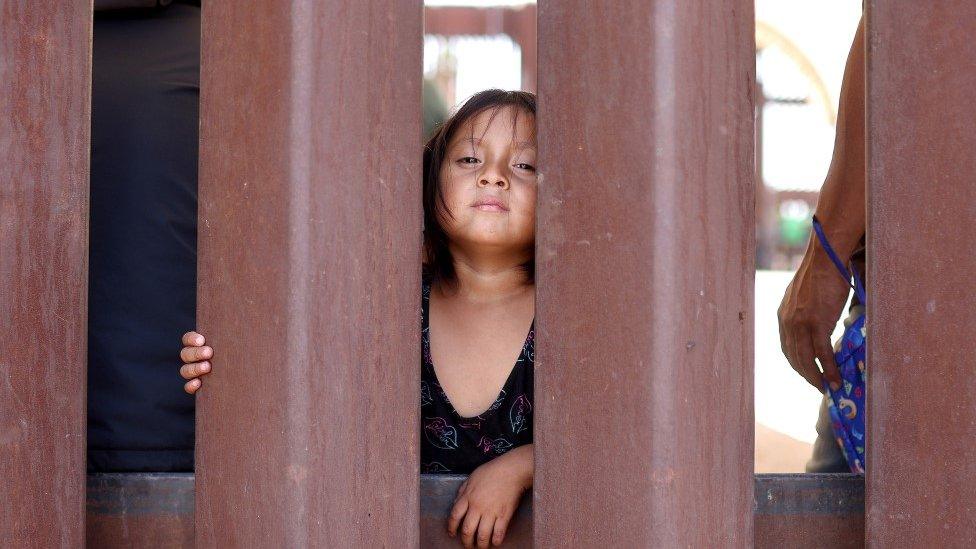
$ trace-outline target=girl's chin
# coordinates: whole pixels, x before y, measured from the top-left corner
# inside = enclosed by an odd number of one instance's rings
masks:
[[[460,240],[469,245],[497,249],[506,249],[519,250],[525,247],[525,238],[517,238],[512,235],[501,232],[494,232],[486,230],[473,232],[463,235],[458,235]]]

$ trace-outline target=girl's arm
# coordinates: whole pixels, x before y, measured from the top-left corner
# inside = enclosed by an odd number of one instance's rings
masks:
[[[534,473],[534,445],[528,444],[516,448],[477,468],[461,486],[449,517],[448,534],[455,538],[459,524],[461,528],[462,540],[465,547],[487,548],[491,544],[497,546],[502,543],[509,523],[517,508],[522,494],[532,486]]]

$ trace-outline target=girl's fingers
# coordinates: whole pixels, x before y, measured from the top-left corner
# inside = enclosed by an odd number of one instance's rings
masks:
[[[200,334],[194,331],[189,331],[182,336],[182,345],[192,347],[197,347],[202,346],[205,342],[205,338]]]
[[[478,530],[478,525],[482,517],[478,513],[472,512],[467,512],[461,527],[461,538],[463,545],[467,548],[473,548],[474,546],[475,536]]]
[[[185,347],[181,350],[180,355],[181,359],[185,363],[199,362],[205,360],[211,359],[213,356],[213,350],[208,346],[203,346],[199,347]]]
[[[459,498],[455,502],[449,515],[448,522],[448,532],[451,537],[456,537],[458,527],[468,508],[468,502],[466,498]]]
[[[508,523],[511,518],[511,513],[505,514],[496,518],[494,525],[492,540],[493,545],[500,546],[504,540],[507,530]]]
[[[476,541],[478,549],[489,549],[491,544],[492,534],[496,518],[486,515],[481,518],[478,528]]]
[[[191,394],[195,394],[196,391],[200,388],[201,384],[201,379],[194,379],[189,381],[184,385],[184,389],[187,393]]]
[[[211,366],[208,361],[186,364],[180,368],[180,375],[186,379],[192,379],[210,372]]]

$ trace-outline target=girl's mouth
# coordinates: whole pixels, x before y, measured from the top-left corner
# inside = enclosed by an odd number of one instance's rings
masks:
[[[479,199],[471,206],[481,211],[496,212],[504,212],[508,211],[507,206],[498,198],[490,196],[486,196]]]

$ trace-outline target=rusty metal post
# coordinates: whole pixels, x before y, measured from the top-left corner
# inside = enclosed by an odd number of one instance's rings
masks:
[[[0,547],[80,547],[84,545],[85,481],[85,424],[88,178],[90,147],[90,112],[92,1],[41,2],[15,0],[3,2],[0,11]]]
[[[535,544],[539,547],[752,547],[753,431],[754,92],[755,86],[753,3],[749,0],[631,0],[602,3],[597,10],[584,0],[563,0],[539,5],[539,132],[541,159],[537,247],[537,417],[535,507]]]
[[[196,539],[199,547],[415,547],[418,543],[418,440],[421,207],[421,89],[422,5],[420,0],[324,0],[319,2],[263,0],[241,7],[236,1],[203,3],[200,198],[199,326],[215,349],[214,369],[198,396],[196,472]]]
[[[976,434],[976,377],[972,374],[976,353],[976,298],[972,288],[976,267],[976,112],[971,103],[976,81],[976,3],[964,0],[929,3],[869,0],[867,16],[868,274],[868,434],[866,492],[866,531],[868,547],[976,547],[976,458],[972,449]]]

